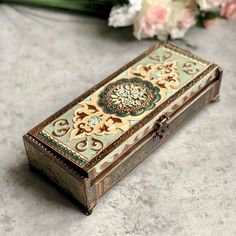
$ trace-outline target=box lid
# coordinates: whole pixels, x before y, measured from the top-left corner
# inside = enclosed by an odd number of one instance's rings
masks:
[[[101,166],[95,166],[111,153],[113,158],[119,154],[123,153],[129,147],[135,144],[134,140],[137,136],[127,143],[125,141],[139,131],[145,128],[145,125],[159,115],[164,108],[176,102],[178,97],[184,93],[218,66],[197,57],[186,51],[178,48],[168,43],[161,43],[156,45],[92,88],[66,106],[30,131],[29,134],[44,143],[62,157],[86,171],[90,170],[94,167],[98,168],[97,172],[101,171]],[[150,126],[149,129],[144,130],[142,135],[150,131]],[[117,149],[117,153],[113,152]]]

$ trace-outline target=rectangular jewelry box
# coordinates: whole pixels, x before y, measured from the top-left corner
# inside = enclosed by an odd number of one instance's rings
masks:
[[[188,120],[192,115],[196,113],[209,103],[218,100],[222,74],[222,70],[218,65],[211,63],[173,45],[168,43],[159,43],[154,46],[102,81],[38,125],[23,136],[25,147],[31,169],[36,171],[47,177],[74,199],[86,214],[91,213],[98,199],[116,183],[127,174]]]

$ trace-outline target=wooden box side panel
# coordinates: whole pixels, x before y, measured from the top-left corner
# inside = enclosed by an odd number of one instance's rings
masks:
[[[76,173],[72,173],[70,169],[66,166],[41,144],[28,135],[23,136],[26,151],[30,166],[32,167],[42,174],[47,177],[51,180],[64,191],[75,199],[87,209],[87,199],[85,187],[86,185],[86,180],[81,177],[76,175]]]
[[[93,188],[95,188],[97,199],[106,192],[116,183],[126,175],[133,169],[152,152],[161,144],[167,139],[169,135],[162,139],[154,138],[155,134],[154,132],[148,135],[140,144],[125,156],[112,165],[110,168],[93,181]],[[171,135],[193,115],[199,111],[206,105],[211,102],[215,100],[219,93],[220,83],[220,79],[213,83],[200,95],[188,104],[186,106],[178,115],[176,115],[169,125],[169,134]]]

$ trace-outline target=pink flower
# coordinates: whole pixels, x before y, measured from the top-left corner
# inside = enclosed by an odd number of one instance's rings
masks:
[[[155,8],[151,6],[147,9],[147,14],[144,18],[145,21],[148,25],[161,24],[166,21],[165,20],[167,15],[167,9],[165,7],[161,6],[160,6],[156,8]]]
[[[143,31],[144,35],[146,35],[150,37],[153,37],[157,31],[158,25],[160,25],[164,23],[167,15],[167,9],[163,7],[159,6],[161,7],[155,8],[150,7],[147,11],[147,14],[141,18],[139,22],[140,26],[140,30]]]
[[[229,0],[225,2],[224,2],[222,6],[220,14],[221,16],[226,18],[229,19],[236,19],[236,0]]]
[[[147,1],[143,1],[142,9],[137,15],[134,21],[134,35],[135,35],[137,39],[146,38],[151,38],[157,35],[163,34],[163,30],[165,29],[165,25],[168,19],[168,17],[170,10],[170,0],[153,0],[149,1],[145,0]]]
[[[215,23],[216,20],[214,19],[206,19],[208,20],[204,20],[203,24],[204,28],[207,28],[211,26]]]

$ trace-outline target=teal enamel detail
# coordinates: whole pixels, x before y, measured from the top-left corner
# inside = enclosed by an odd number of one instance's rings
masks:
[[[103,108],[103,112],[110,114],[115,114],[121,117],[127,116],[129,115],[133,116],[137,116],[141,114],[145,111],[152,109],[155,107],[156,102],[160,100],[160,88],[154,87],[152,83],[148,81],[143,80],[139,78],[134,78],[128,79],[121,79],[115,82],[110,84],[100,93],[99,98],[98,105]]]

